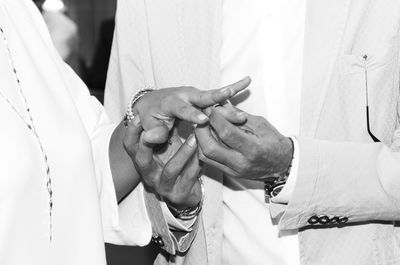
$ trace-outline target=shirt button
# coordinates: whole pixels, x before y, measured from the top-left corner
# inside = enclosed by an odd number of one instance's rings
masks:
[[[308,223],[312,225],[316,224],[320,221],[319,220],[318,216],[313,216],[309,218]]]
[[[160,247],[164,247],[164,243],[162,239],[160,238],[159,237],[157,243]]]
[[[336,216],[332,218],[331,217],[330,223],[335,224],[339,223],[340,222],[340,218]]]
[[[161,237],[157,235],[153,235],[151,241],[153,242],[160,247],[163,247],[164,245],[164,243]]]
[[[319,222],[322,224],[326,224],[330,223],[330,218],[327,216],[323,216],[319,218]]]

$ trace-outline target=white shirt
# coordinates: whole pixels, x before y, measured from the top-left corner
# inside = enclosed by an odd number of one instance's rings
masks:
[[[253,79],[249,89],[249,96],[244,100],[234,100],[238,107],[249,113],[266,117],[283,135],[297,135],[299,130],[300,104],[300,99],[302,72],[306,0],[225,0],[223,4],[223,25],[222,29],[223,39],[221,54],[221,87],[232,83],[245,76],[249,76]],[[263,185],[247,181],[241,181],[225,177],[223,192],[223,265],[262,264],[299,264],[299,260],[297,236],[291,236],[279,237],[279,231],[272,223],[264,197]],[[292,175],[287,185],[294,185]]]
[[[49,195],[46,188],[46,169],[40,148],[31,132],[9,105],[4,98],[0,96],[0,119],[1,123],[0,142],[0,265],[38,264],[43,265],[106,265],[104,246],[105,238],[117,243],[147,244],[151,236],[151,230],[144,206],[143,197],[139,196],[134,199],[140,188],[118,208],[108,157],[109,140],[116,125],[110,124],[101,105],[89,95],[87,88],[71,69],[65,65],[52,44],[43,20],[31,0],[0,0],[0,27],[4,30],[21,83],[22,89],[26,97],[40,138],[48,157],[52,181],[53,201],[52,224],[52,241],[50,241]],[[29,120],[9,61],[7,49],[0,33],[0,72],[1,80],[0,91],[15,107],[19,113]]]

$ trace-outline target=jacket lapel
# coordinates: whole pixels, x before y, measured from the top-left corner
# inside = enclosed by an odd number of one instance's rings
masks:
[[[329,84],[331,80],[332,74],[339,52],[350,6],[352,0],[308,0],[307,5],[304,56],[302,97],[301,110],[301,122],[300,131],[301,135],[312,137],[315,135],[322,108],[326,97]]]

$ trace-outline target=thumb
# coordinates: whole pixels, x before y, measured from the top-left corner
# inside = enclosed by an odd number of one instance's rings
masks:
[[[139,141],[143,128],[142,128],[139,116],[137,116],[139,115],[135,116],[133,120],[127,120],[125,123],[126,129],[124,138],[123,142],[126,150],[129,154],[133,154],[134,152],[134,147]]]

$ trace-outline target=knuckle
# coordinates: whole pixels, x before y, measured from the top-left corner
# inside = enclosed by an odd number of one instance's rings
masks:
[[[168,189],[166,189],[165,185],[158,185],[156,189],[155,189],[158,195],[159,195],[164,198],[169,198],[170,196],[170,191],[169,193]]]
[[[163,109],[168,109],[171,105],[172,107],[173,100],[174,102],[174,97],[170,95],[168,96],[167,96],[162,100],[160,104],[162,110]]]
[[[182,104],[178,109],[182,114],[187,113],[190,115],[192,115],[194,111],[193,107],[190,106],[186,104]]]
[[[163,176],[161,177],[169,179],[174,177],[175,173],[175,171],[171,165],[170,163],[169,165],[165,167],[163,171]]]
[[[232,136],[232,132],[228,127],[227,129],[226,127],[222,129],[219,135],[219,137],[223,140],[227,140],[231,138]]]
[[[159,192],[157,184],[154,179],[146,177],[147,176],[142,176],[143,181],[147,186],[152,188],[155,192],[157,192],[158,195],[159,193]]]
[[[181,196],[179,195],[175,192],[171,192],[168,196],[169,201],[175,203],[177,203],[181,201]]]
[[[204,151],[200,152],[199,151],[198,156],[199,160],[205,162],[207,159],[203,152]]]
[[[143,157],[138,154],[136,154],[134,158],[136,165],[141,169],[147,168],[148,167],[148,163]]]
[[[134,146],[134,145],[126,140],[126,137],[123,142],[123,146],[126,152],[131,156],[135,153]]]
[[[212,144],[207,144],[205,148],[203,150],[203,155],[207,158],[211,158],[215,157],[216,149]]]
[[[256,144],[255,145],[254,144],[250,150],[249,149],[248,158],[251,162],[252,161],[258,160],[261,154],[262,156],[263,152],[263,148],[260,145]]]

